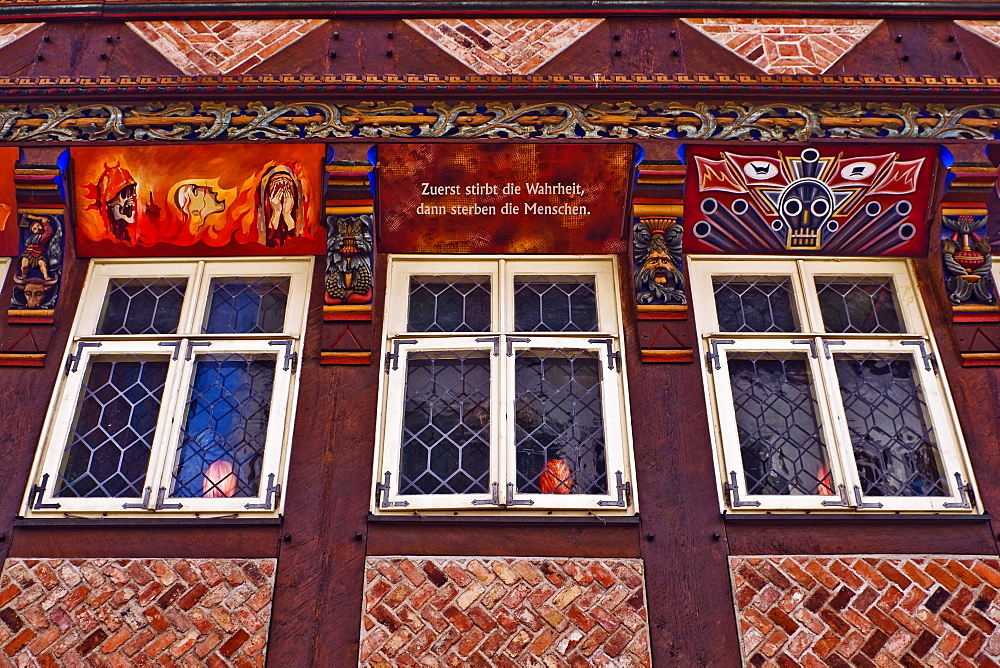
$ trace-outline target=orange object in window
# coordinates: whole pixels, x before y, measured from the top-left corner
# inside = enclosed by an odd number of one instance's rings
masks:
[[[827,482],[827,478],[831,476],[828,468],[825,463],[822,463],[817,473],[817,477],[819,481],[817,491],[818,495],[826,495],[830,496],[834,495],[831,482]]]
[[[205,479],[203,483],[203,497],[210,498],[232,497],[236,491],[237,483],[237,477],[233,470],[233,466],[231,462],[224,460],[218,460],[211,463],[204,475]]]
[[[564,460],[558,459],[550,459],[547,463],[545,468],[541,474],[539,479],[539,483],[542,493],[549,494],[567,494],[571,493],[573,481],[570,469]]]

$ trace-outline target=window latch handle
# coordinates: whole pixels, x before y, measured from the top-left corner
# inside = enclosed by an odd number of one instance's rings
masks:
[[[398,370],[399,348],[400,346],[406,344],[417,344],[419,340],[411,339],[394,339],[392,342],[392,352],[386,352],[384,369],[385,373],[389,373],[390,369],[390,361],[391,363],[391,370]]]
[[[926,370],[936,372],[936,359],[933,352],[928,352],[925,342],[922,340],[907,340],[905,341],[900,341],[901,345],[919,346],[920,351],[924,364]]]
[[[514,483],[510,482],[507,485],[506,506],[529,506],[534,505],[534,501],[530,499],[514,499]]]
[[[856,485],[853,488],[855,493],[856,505],[857,509],[881,509],[884,505],[879,502],[870,503],[864,502],[861,488]]]
[[[711,350],[710,352],[706,352],[706,359],[709,365],[709,370],[711,373],[714,363],[714,369],[719,370],[721,367],[720,354],[718,348],[719,345],[728,345],[735,344],[735,340],[729,339],[711,339],[709,343]]]
[[[281,485],[274,483],[275,477],[275,473],[268,473],[268,483],[265,492],[265,498],[263,503],[246,503],[244,507],[249,510],[252,509],[261,509],[268,510],[272,509],[272,500],[275,504],[280,496]]]
[[[849,500],[847,494],[845,485],[839,483],[837,486],[840,498],[839,500],[825,500],[821,502],[824,507],[849,507]]]
[[[166,487],[160,487],[158,493],[156,503],[153,510],[172,509],[180,509],[184,506],[182,503],[163,503],[166,495]]]
[[[739,490],[737,474],[735,471],[730,471],[730,482],[723,483],[725,491],[729,493],[731,497],[731,504],[734,508],[745,507],[760,507],[761,501],[745,501],[740,499],[739,494]]]
[[[291,351],[294,344],[292,340],[275,340],[273,341],[268,341],[268,345],[275,346],[284,346],[285,350],[283,360],[283,371],[287,371],[291,368],[291,372],[295,374],[297,361],[297,353]]]
[[[971,509],[973,503],[975,503],[972,485],[971,483],[965,483],[960,472],[956,472],[955,475],[958,490],[961,498],[961,502],[947,502],[942,505],[947,508],[958,508]]]
[[[808,345],[810,350],[810,354],[811,358],[816,359],[817,357],[817,353],[815,341],[812,339],[794,339],[789,342],[793,344]]]
[[[832,354],[830,350],[830,345],[846,345],[846,341],[842,340],[831,340],[823,339],[822,342],[824,353],[825,359],[832,359]]]
[[[175,361],[179,358],[179,352],[181,345],[181,341],[164,341],[159,343],[156,345],[163,347],[173,347],[173,351],[171,355],[171,359]]]
[[[506,336],[507,348],[507,356],[511,358],[514,354],[513,349],[513,343],[528,343],[532,340],[528,337],[520,337]]]
[[[149,502],[151,495],[152,488],[149,486],[145,486],[144,493],[141,502],[135,503],[123,503],[122,508],[126,510],[131,509],[138,509],[149,510]]]
[[[68,376],[72,372],[76,372],[82,357],[82,352],[84,348],[97,347],[103,346],[101,342],[88,342],[82,341],[77,343],[76,354],[71,354],[67,357],[64,374]]]
[[[474,340],[479,343],[493,342],[493,356],[498,357],[500,354],[500,336],[483,337],[479,337]]]
[[[499,483],[493,481],[492,486],[492,497],[489,499],[475,499],[471,501],[472,505],[493,505],[500,506],[499,493]]]
[[[41,503],[50,475],[47,473],[42,476],[41,485],[36,484],[32,486],[29,496],[28,502],[29,508],[36,510],[45,509],[58,509],[62,505],[58,503]]]
[[[631,502],[631,482],[623,482],[623,474],[620,470],[616,472],[617,490],[618,500],[606,500],[598,501],[599,506],[627,507]]]

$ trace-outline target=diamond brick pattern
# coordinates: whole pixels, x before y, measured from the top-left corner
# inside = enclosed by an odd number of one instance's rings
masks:
[[[9,23],[5,24],[0,24],[0,49],[44,25],[43,23]]]
[[[404,22],[478,74],[529,74],[542,66],[601,23],[603,19],[412,19]]]
[[[375,668],[418,666],[463,666],[513,668],[559,668],[651,666],[643,565],[639,559],[373,557],[367,559],[359,665]]]
[[[757,668],[818,667],[831,666],[835,668],[888,666],[967,668],[1000,665],[1000,605],[997,600],[1000,583],[1000,560],[994,557],[832,557],[790,556],[782,557],[730,557],[741,646],[745,664]]]
[[[323,19],[288,19],[282,20],[189,21],[168,21],[128,22],[128,26],[158,51],[185,74],[242,74],[325,23]]]
[[[264,666],[276,559],[7,559],[0,577],[0,666],[131,668],[135,666],[179,667],[204,666],[248,668]]]
[[[819,74],[826,70],[876,28],[881,21],[864,19],[748,19],[701,18],[682,20],[713,40],[769,74]]]

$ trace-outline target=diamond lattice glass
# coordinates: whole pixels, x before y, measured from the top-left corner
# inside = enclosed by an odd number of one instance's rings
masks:
[[[791,279],[787,277],[753,276],[714,276],[713,283],[716,307],[721,332],[790,332],[799,331],[793,306]]]
[[[220,334],[243,333],[270,333],[283,331],[287,298],[290,281],[288,277],[268,278],[225,277],[212,279],[209,298],[209,307],[203,333]]]
[[[187,278],[125,278],[109,280],[103,310],[95,333],[107,335],[176,334],[187,283]]]

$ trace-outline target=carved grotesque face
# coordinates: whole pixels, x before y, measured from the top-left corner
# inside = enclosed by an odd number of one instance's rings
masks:
[[[127,186],[117,193],[107,204],[108,215],[112,220],[129,226],[135,222],[136,208],[136,188],[135,183]]]
[[[661,284],[665,284],[673,279],[671,278],[676,271],[676,267],[667,252],[663,250],[653,250],[649,255],[642,268],[647,272],[652,275],[654,282]]]
[[[23,287],[23,292],[27,308],[39,308],[46,297],[50,288],[44,285],[41,279],[29,279]]]

